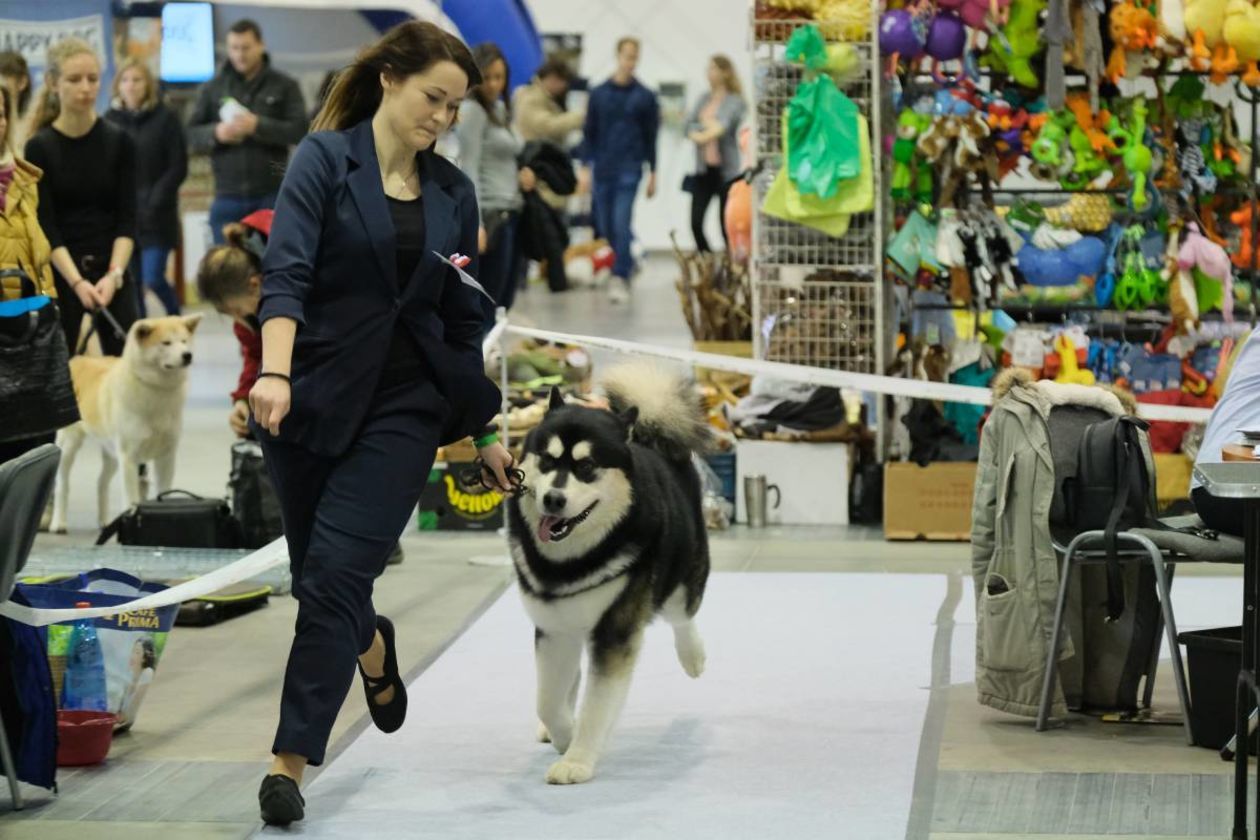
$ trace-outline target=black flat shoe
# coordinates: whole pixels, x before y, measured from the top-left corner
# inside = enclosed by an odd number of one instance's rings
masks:
[[[266,775],[259,791],[259,800],[262,820],[268,825],[285,826],[304,818],[304,800],[295,781],[290,776],[278,775]]]
[[[386,649],[383,675],[378,678],[368,677],[360,664],[359,672],[363,679],[368,708],[375,726],[384,733],[396,732],[404,723],[407,707],[407,699],[406,690],[398,672],[396,653],[394,627],[388,618],[377,616],[377,628],[381,635]],[[378,703],[376,697],[391,687],[395,689],[394,697],[387,703]]]

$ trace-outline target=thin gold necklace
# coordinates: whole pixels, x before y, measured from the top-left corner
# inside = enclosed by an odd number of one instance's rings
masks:
[[[391,195],[387,189],[386,192],[387,196],[402,201],[401,194],[406,192],[410,179],[418,174],[418,169],[413,168],[412,172],[402,179],[402,186],[399,191],[399,195]]]

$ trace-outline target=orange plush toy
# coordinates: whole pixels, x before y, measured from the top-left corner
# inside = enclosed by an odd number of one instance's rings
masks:
[[[1113,83],[1124,77],[1127,71],[1127,52],[1143,53],[1153,51],[1159,38],[1160,30],[1159,23],[1151,11],[1133,0],[1127,0],[1112,7],[1109,17],[1109,30],[1115,46],[1107,65],[1107,75]]]
[[[1232,261],[1235,266],[1241,269],[1251,269],[1253,257],[1252,224],[1252,206],[1248,204],[1231,214],[1230,219],[1233,224],[1238,227],[1240,232],[1239,245],[1237,249],[1232,255]]]

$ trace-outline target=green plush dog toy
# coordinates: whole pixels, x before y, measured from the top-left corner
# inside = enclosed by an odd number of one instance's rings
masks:
[[[1041,82],[1033,67],[1033,61],[1042,50],[1039,22],[1040,15],[1047,8],[1047,0],[1012,0],[1008,22],[989,41],[989,48],[981,63],[997,72],[1008,74],[1016,83],[1026,88],[1037,88]]]

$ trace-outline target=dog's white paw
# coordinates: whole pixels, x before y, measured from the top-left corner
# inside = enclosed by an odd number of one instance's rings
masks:
[[[594,766],[573,761],[566,758],[555,762],[549,769],[546,776],[547,784],[560,785],[580,784],[591,780],[594,775]]]
[[[538,742],[545,744],[551,743],[551,737],[546,725],[540,722],[538,725],[536,737]]]
[[[703,645],[678,646],[677,653],[679,661],[687,675],[693,678],[698,678],[704,673],[706,662],[706,655]]]
[[[51,533],[59,535],[65,535],[68,533],[68,529],[66,525],[62,524],[60,525],[53,525],[51,528]]]

